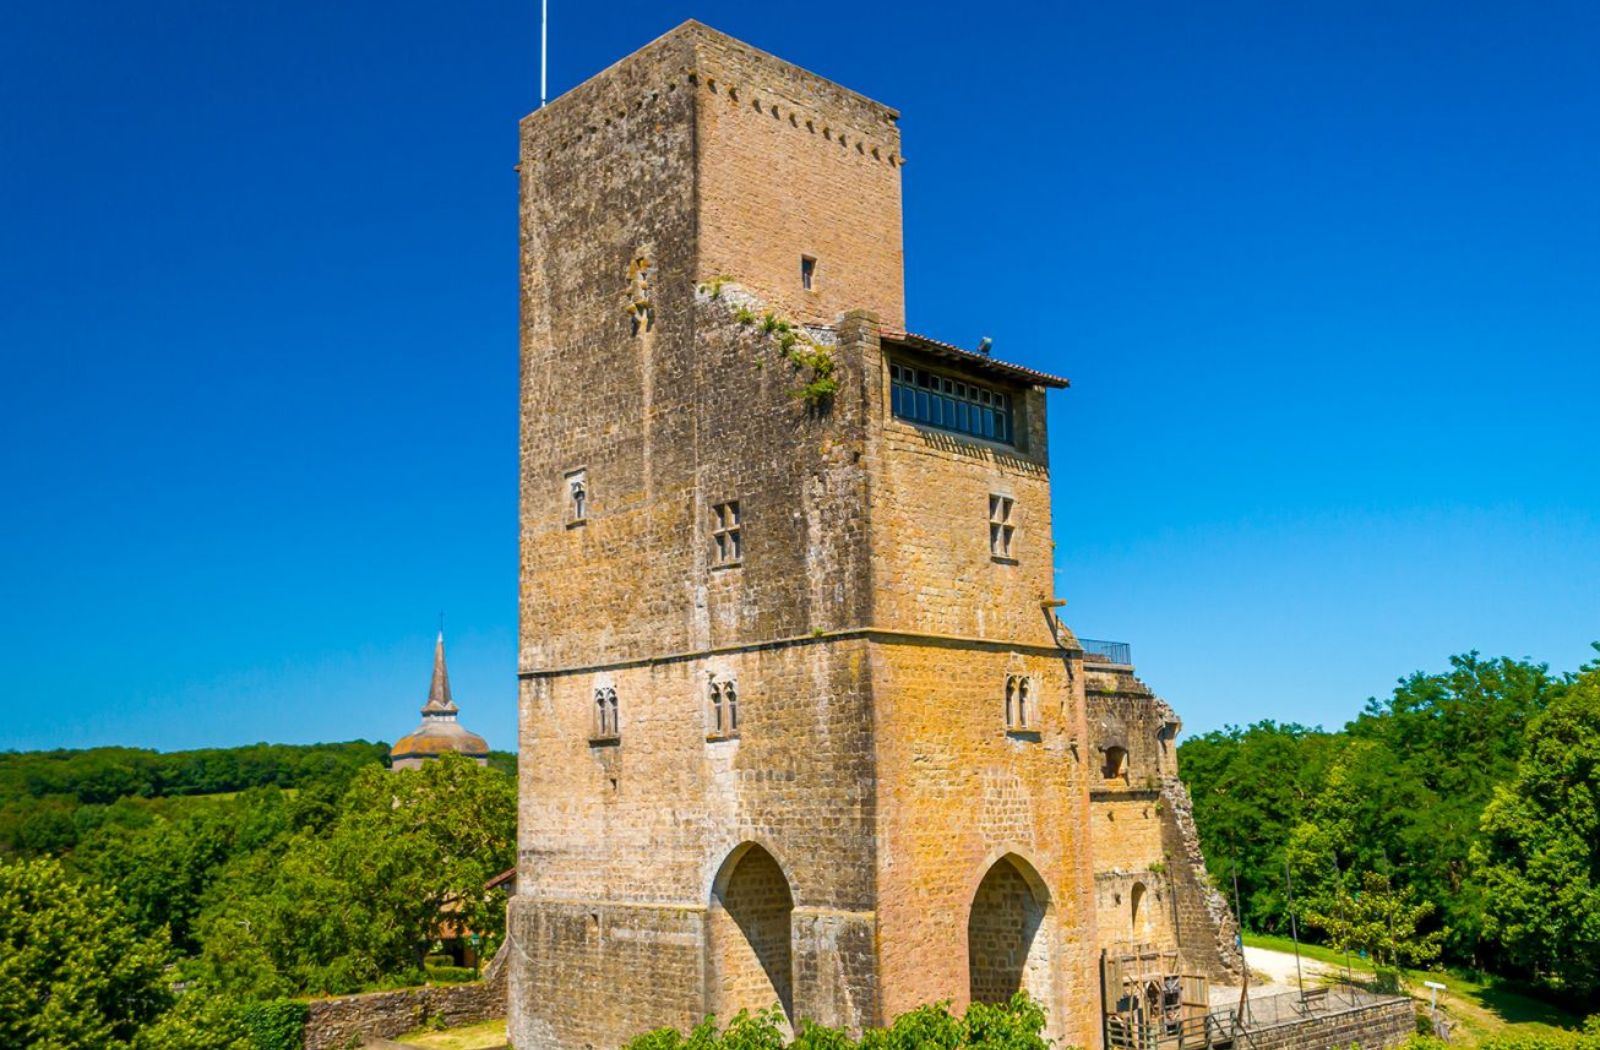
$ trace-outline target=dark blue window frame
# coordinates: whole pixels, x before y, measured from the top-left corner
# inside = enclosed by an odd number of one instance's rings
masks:
[[[949,431],[1007,444],[1015,444],[1013,405],[1009,395],[965,380],[893,362],[890,366],[892,412],[895,417]]]

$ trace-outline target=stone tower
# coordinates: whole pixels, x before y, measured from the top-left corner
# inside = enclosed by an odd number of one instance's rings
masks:
[[[1101,1043],[1083,650],[1053,615],[1046,390],[1066,381],[905,332],[897,112],[691,21],[525,118],[521,127],[520,842],[517,893],[510,903],[510,1037],[519,1048],[609,1048],[647,1029],[779,1004],[788,1018],[861,1028],[936,999],[999,999],[1025,988],[1048,1007],[1052,1036],[1089,1048]]]

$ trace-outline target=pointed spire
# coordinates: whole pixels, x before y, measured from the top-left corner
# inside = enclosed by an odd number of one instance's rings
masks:
[[[432,678],[427,702],[421,710],[424,715],[435,714],[455,714],[458,710],[451,697],[445,654],[442,628],[437,637]]]

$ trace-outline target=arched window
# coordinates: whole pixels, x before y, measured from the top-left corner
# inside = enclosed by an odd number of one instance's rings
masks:
[[[1133,885],[1130,895],[1130,922],[1134,941],[1139,940],[1140,922],[1140,910],[1146,891],[1145,885],[1140,882]]]
[[[709,684],[709,709],[708,716],[710,736],[722,738],[738,736],[739,731],[739,704],[736,683],[730,679],[718,679],[713,677]]]
[[[618,703],[615,689],[607,687],[594,690],[595,714],[595,734],[597,738],[607,739],[619,737]]]
[[[1104,749],[1104,756],[1103,777],[1108,780],[1113,779],[1126,778],[1128,770],[1128,756],[1125,748],[1118,746],[1111,746]]]
[[[1035,728],[1036,714],[1033,710],[1030,679],[1023,675],[1008,675],[1006,679],[1005,694],[1005,723],[1008,731],[1031,730]]]

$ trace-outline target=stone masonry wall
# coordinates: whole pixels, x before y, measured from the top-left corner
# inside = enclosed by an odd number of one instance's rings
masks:
[[[1410,998],[1398,998],[1357,1008],[1318,1016],[1272,1027],[1252,1030],[1247,1045],[1254,1050],[1346,1050],[1353,1045],[1363,1050],[1384,1050],[1404,1044],[1415,1029],[1415,1011]]]
[[[304,1050],[341,1050],[360,1045],[368,1038],[391,1038],[423,1027],[436,1020],[450,1027],[471,1024],[506,1016],[506,984],[502,981],[485,981],[466,984],[422,987],[309,1001]]]
[[[700,281],[729,274],[783,314],[809,323],[833,324],[846,310],[868,310],[893,329],[904,328],[900,142],[895,111],[729,38],[710,32],[699,35],[696,56],[698,176],[703,221],[700,229]],[[815,279],[809,292],[801,286],[801,255],[816,259]]]
[[[1224,900],[1209,882],[1192,819],[1192,804],[1177,772],[1175,737],[1180,724],[1175,713],[1127,668],[1094,663],[1086,666],[1091,802],[1098,924],[1102,949],[1128,941],[1178,947],[1187,965],[1217,983],[1234,984],[1242,978],[1242,963],[1236,943],[1237,926]],[[1107,758],[1114,748],[1127,753],[1118,770],[1110,767]],[[1137,916],[1133,907],[1136,894],[1140,899]]]
[[[872,655],[878,761],[879,862],[877,912],[884,1019],[929,1002],[952,998],[959,1010],[970,998],[969,923],[977,888],[998,862],[1013,863],[1032,878],[1045,903],[1039,945],[1051,972],[1036,991],[1050,1013],[1050,1036],[1078,1046],[1096,1046],[1098,1026],[1092,887],[1080,765],[1072,756],[1073,741],[1082,735],[1082,705],[1071,657],[1061,652],[1021,646],[908,638],[874,645]],[[1042,701],[1034,729],[1008,732],[1004,719],[1004,686],[1007,675],[1028,675]]]

